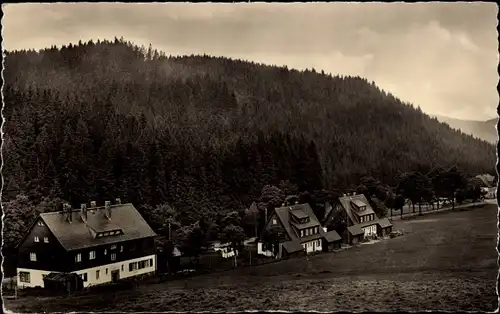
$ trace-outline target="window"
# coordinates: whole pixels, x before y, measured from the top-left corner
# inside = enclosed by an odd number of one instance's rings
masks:
[[[113,231],[109,232],[109,235],[114,235],[115,233],[116,232]]]
[[[121,271],[124,271],[124,265],[122,263],[121,267]]]
[[[305,229],[305,235],[308,236],[309,234],[309,229]]]
[[[304,235],[304,231],[302,230],[300,232],[302,238]]]
[[[114,261],[116,260],[116,253],[112,253],[111,256],[111,260]]]
[[[106,268],[106,276],[108,273],[108,268]]]
[[[111,250],[113,250],[117,248],[117,245],[112,245],[111,248]]]
[[[34,242],[39,242],[39,237],[37,236],[34,237]]]
[[[105,232],[104,231],[103,236],[108,236],[109,234],[109,232]]]
[[[107,249],[104,249],[104,255],[107,255]]]
[[[30,253],[30,261],[35,261],[33,262],[37,261],[37,258],[36,253]]]
[[[19,275],[20,282],[29,283],[30,283],[30,273],[28,272],[20,272]]]
[[[44,225],[42,221],[38,221],[37,224],[39,226],[44,226]]]
[[[273,221],[273,225],[276,225],[277,224],[277,220],[273,218],[272,223]]]
[[[96,258],[96,252],[94,251],[90,251],[89,254],[89,260],[92,260]]]
[[[80,276],[84,282],[86,282],[88,278],[87,277],[87,273],[82,273]]]
[[[96,279],[99,279],[100,275],[100,270],[96,270]]]
[[[44,237],[44,243],[49,243],[48,237]]]
[[[123,252],[123,245],[121,245],[120,248],[120,252]]]
[[[75,262],[81,262],[81,253],[78,253],[75,257]]]
[[[138,264],[137,262],[133,262],[129,264],[129,271],[137,270],[138,268]]]
[[[148,260],[151,262],[149,263],[150,265],[148,266],[153,267],[153,259]]]

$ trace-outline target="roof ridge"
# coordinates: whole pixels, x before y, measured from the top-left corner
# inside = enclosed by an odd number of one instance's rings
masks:
[[[65,212],[63,211],[51,211],[49,212],[44,212],[40,213],[40,217],[41,215],[56,214],[60,214]],[[107,207],[103,206],[98,207],[88,208],[87,207],[87,211],[90,211],[100,209],[104,209]],[[112,207],[121,207],[125,205],[132,205],[132,203],[124,203],[120,204],[116,204],[110,206]],[[81,208],[74,208],[73,207],[72,212],[80,212],[81,210]]]

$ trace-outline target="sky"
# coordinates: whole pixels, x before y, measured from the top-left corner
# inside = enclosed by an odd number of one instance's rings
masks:
[[[495,3],[434,3],[245,3],[228,4],[206,3],[150,3],[146,4],[116,3],[89,3],[11,4],[2,6],[4,14],[2,21],[3,50],[36,49],[92,39],[121,37],[140,45],[150,45],[171,55],[204,54],[244,59],[267,64],[286,65],[290,68],[323,70],[328,73],[364,77],[406,102],[420,106],[425,113],[464,119],[483,120],[496,118],[496,108],[499,102],[497,89],[498,71],[497,7]]]

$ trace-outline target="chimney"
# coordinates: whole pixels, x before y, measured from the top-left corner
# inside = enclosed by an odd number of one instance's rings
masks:
[[[111,202],[109,201],[105,201],[105,216],[109,219],[111,219]]]
[[[116,202],[117,205],[120,205],[121,203],[121,199],[120,198],[116,198],[115,202]]]
[[[87,217],[87,205],[85,204],[81,204],[81,216],[83,221],[86,221]]]
[[[70,204],[68,203],[64,203],[63,208],[63,212],[66,216],[66,220],[70,223],[72,222],[72,208]]]

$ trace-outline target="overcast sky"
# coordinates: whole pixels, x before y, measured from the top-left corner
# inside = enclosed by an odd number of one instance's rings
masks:
[[[64,4],[11,4],[4,6],[3,31],[4,49],[40,48],[91,39],[121,37],[146,46],[150,43],[156,48],[170,54],[203,54],[220,55],[301,69],[312,68],[335,74],[358,75],[366,78],[405,101],[418,105],[427,113],[466,119],[482,120],[496,117],[498,72],[497,7],[495,3],[312,3],[282,4],[254,3],[250,4],[178,3],[153,4],[84,3]]]

